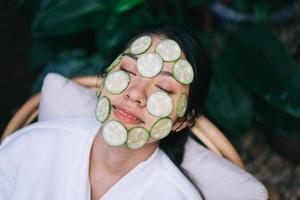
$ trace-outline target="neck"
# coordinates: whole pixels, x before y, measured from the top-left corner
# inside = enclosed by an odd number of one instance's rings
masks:
[[[144,145],[143,147],[137,150],[130,150],[124,145],[117,147],[110,146],[107,144],[105,142],[102,135],[102,127],[98,132],[96,136],[92,147],[90,161],[90,166],[97,169],[102,170],[113,175],[120,175],[125,174],[141,162],[148,159],[156,149],[158,144],[156,143],[152,143]]]

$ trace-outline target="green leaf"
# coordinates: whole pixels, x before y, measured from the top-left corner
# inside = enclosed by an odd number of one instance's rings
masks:
[[[99,52],[107,57],[111,57],[114,54],[118,54],[121,52],[115,52],[121,40],[134,30],[139,27],[152,20],[151,17],[148,16],[144,14],[144,10],[139,10],[139,11],[124,13],[122,16],[118,15],[114,15],[109,18],[105,24],[103,24],[103,28],[99,29],[96,34],[96,42],[98,49]]]
[[[42,85],[45,76],[50,72],[54,72],[62,75],[69,78],[76,76],[96,75],[100,73],[101,69],[103,68],[103,64],[102,57],[97,54],[92,56],[88,56],[85,50],[81,49],[72,49],[61,53],[52,60],[43,70],[39,75],[34,84],[32,88],[32,93],[35,93],[39,91]]]
[[[247,11],[245,12],[250,12],[248,11],[252,9],[250,9],[251,7],[251,0],[240,0],[238,1],[234,1],[232,2],[234,7],[235,8],[239,11],[242,12],[240,11],[244,12]]]
[[[145,2],[147,0],[118,0],[117,5],[115,7],[116,12],[119,13],[125,12]]]
[[[53,58],[55,54],[55,51],[52,49],[48,47],[48,46],[38,42],[34,42],[31,47],[28,57],[28,65],[33,69],[39,68],[43,66]]]
[[[262,22],[266,22],[267,21],[269,16],[271,12],[271,5],[269,3],[262,1],[259,2],[255,4],[257,5],[254,6],[255,14],[258,20]]]
[[[213,77],[209,94],[206,105],[206,113],[212,120],[215,123],[232,139],[245,133],[248,129],[250,127],[253,113],[252,102],[251,98],[247,91],[244,90],[234,79],[224,65],[222,60],[215,58],[213,61]]]
[[[223,50],[223,55],[224,62],[229,68],[237,79],[250,91],[254,93],[258,97],[263,99],[275,107],[299,119],[300,119],[300,105],[299,101],[300,97],[300,72],[294,60],[290,54],[282,44],[278,40],[275,36],[263,27],[246,24],[240,26],[237,31],[229,36],[226,42],[226,45]]]
[[[255,108],[256,112],[255,117],[255,121],[259,123],[262,127],[263,129],[267,130],[272,134],[279,135],[277,136],[289,137],[300,136],[300,120],[286,113],[281,110],[276,109],[276,108],[264,101],[256,99],[255,104]]]
[[[34,34],[38,36],[57,35],[79,32],[92,29],[99,27],[102,23],[101,19],[105,19],[105,17],[109,12],[109,4],[102,1],[96,0],[65,0],[63,1],[57,1],[51,2],[43,7],[46,7],[40,10],[35,19],[33,23],[33,30]]]
[[[69,36],[63,37],[50,37],[39,39],[37,39],[32,43],[30,51],[28,57],[28,62],[29,66],[33,69],[36,69],[44,66],[48,64],[51,60],[57,56],[57,55],[73,46],[74,41],[77,39],[73,36],[67,35]]]

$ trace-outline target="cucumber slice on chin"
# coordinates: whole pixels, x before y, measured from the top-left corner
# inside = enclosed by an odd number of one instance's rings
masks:
[[[159,55],[155,53],[146,53],[137,58],[137,67],[139,74],[140,74],[145,77],[149,77],[147,78],[153,77],[160,73],[160,72],[162,69],[163,65],[163,61]]]
[[[134,41],[131,45],[129,49],[129,52],[133,54],[140,54],[144,52],[151,46],[152,42],[152,40],[150,36],[143,36],[141,37],[140,37]]]
[[[122,59],[124,55],[122,52],[111,64],[105,71],[107,73],[109,73],[115,69]]]
[[[180,58],[181,54],[181,50],[179,46],[176,41],[169,39],[167,39],[162,41],[156,46],[155,51],[155,52],[161,56],[164,61],[169,62],[175,61]]]
[[[165,137],[171,132],[173,124],[171,119],[167,117],[165,118],[161,118],[156,121],[151,128],[150,132],[150,136],[155,139],[161,139]]]
[[[122,145],[126,142],[127,138],[127,131],[123,124],[120,122],[116,120],[112,120],[105,123],[103,129],[103,137],[105,141],[108,145],[114,146],[118,146]]]
[[[106,96],[102,96],[99,100],[96,107],[96,117],[98,121],[103,122],[104,122],[109,118],[111,109],[111,105],[110,101]]]
[[[177,105],[176,112],[177,117],[183,117],[186,111],[187,107],[187,95],[185,93],[181,93],[179,97]]]
[[[129,75],[124,71],[122,70],[118,70],[120,71],[116,71],[109,74],[108,75],[105,79],[105,88],[112,94],[119,94],[121,93],[128,87],[130,79]]]
[[[172,73],[175,79],[179,82],[186,85],[190,84],[193,81],[194,75],[193,69],[191,65],[188,61],[184,59],[181,59],[179,60],[178,61],[177,60],[172,69]]]
[[[146,144],[148,140],[149,136],[149,134],[147,130],[145,128],[141,127],[134,127],[129,130],[128,131],[128,135],[127,139],[126,144],[129,149],[135,150],[140,148]]]
[[[146,107],[150,114],[151,114],[156,117],[165,117],[169,115],[172,111],[173,107],[173,100],[166,92],[160,91],[154,93],[148,98]]]

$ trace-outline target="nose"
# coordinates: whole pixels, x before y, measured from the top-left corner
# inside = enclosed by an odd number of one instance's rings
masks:
[[[143,81],[139,81],[138,83],[130,84],[128,88],[124,91],[124,99],[128,101],[130,101],[136,104],[141,107],[142,107],[146,106],[147,98],[147,94],[146,89],[148,84],[147,83],[143,83]]]

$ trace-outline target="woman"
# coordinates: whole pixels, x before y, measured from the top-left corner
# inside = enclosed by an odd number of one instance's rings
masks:
[[[105,70],[96,112],[97,119],[103,123],[99,123],[91,119],[71,119],[51,121],[34,124],[19,131],[3,142],[0,148],[0,199],[173,199],[202,199],[200,190],[193,185],[191,179],[180,168],[184,151],[184,144],[188,136],[187,127],[192,126],[195,118],[199,113],[208,91],[210,76],[205,57],[197,42],[186,32],[178,27],[158,25],[153,25],[139,30],[121,45],[121,53],[109,68]]]

